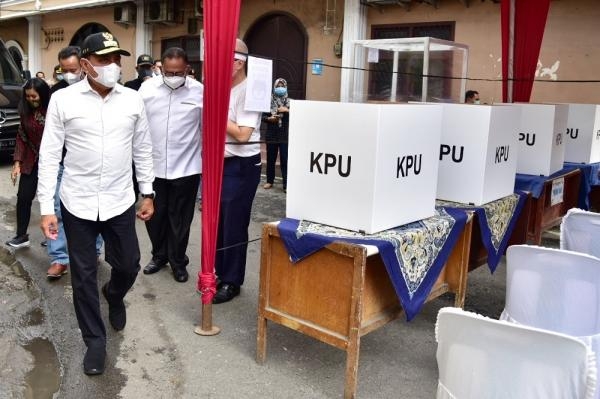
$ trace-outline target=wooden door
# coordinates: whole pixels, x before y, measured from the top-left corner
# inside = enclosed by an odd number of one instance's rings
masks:
[[[293,99],[305,99],[306,93],[306,77],[307,35],[303,25],[294,16],[284,13],[276,12],[267,14],[255,21],[246,34],[244,40],[248,46],[251,55],[265,57],[273,60],[273,81],[277,78],[284,78],[288,83],[288,96]]]

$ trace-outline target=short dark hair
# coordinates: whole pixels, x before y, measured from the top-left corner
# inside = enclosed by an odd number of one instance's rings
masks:
[[[465,96],[465,101],[469,99],[474,97],[475,95],[479,95],[478,91],[472,90],[467,90]]]
[[[58,56],[58,61],[62,60],[75,56],[79,59],[81,58],[81,54],[80,47],[76,46],[67,46],[59,51]]]
[[[22,117],[29,115],[34,111],[26,100],[26,90],[34,89],[40,97],[40,108],[45,110],[48,106],[50,97],[50,89],[48,85],[44,79],[39,78],[35,77],[28,80],[26,82],[23,86],[21,100],[19,106],[19,112]],[[27,118],[23,118],[22,121],[25,119]]]
[[[189,63],[187,53],[182,48],[178,47],[170,47],[165,50],[162,55],[160,61],[164,64],[165,59],[167,59],[180,58],[184,60],[187,65]]]

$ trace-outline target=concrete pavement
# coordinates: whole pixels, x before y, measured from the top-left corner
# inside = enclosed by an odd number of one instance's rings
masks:
[[[150,277],[140,273],[134,286],[126,298],[128,321],[124,332],[114,332],[108,324],[106,302],[101,300],[108,336],[107,370],[102,376],[88,377],[82,373],[83,346],[73,311],[69,273],[57,282],[47,282],[45,273],[48,266],[47,250],[39,245],[42,237],[39,227],[39,205],[35,201],[29,230],[32,246],[26,249],[0,251],[3,277],[22,282],[21,293],[29,286],[32,307],[43,314],[42,321],[32,332],[22,317],[0,317],[0,353],[4,353],[10,340],[12,347],[24,346],[35,337],[46,337],[55,347],[59,364],[60,389],[56,397],[65,398],[337,398],[343,395],[345,363],[344,352],[281,326],[269,324],[267,358],[264,366],[255,362],[260,241],[249,243],[246,281],[239,297],[228,303],[213,306],[213,320],[223,331],[214,337],[201,337],[192,332],[200,319],[200,300],[195,288],[200,261],[200,212],[196,212],[188,251],[190,280],[183,284],[175,282],[168,268]],[[453,305],[453,296],[446,295],[427,304],[413,321],[398,320],[361,338],[357,396],[361,398],[434,398],[436,389],[437,373],[434,326],[438,308]],[[493,276],[485,266],[469,273],[466,308],[496,318],[504,305],[505,267],[502,263]],[[250,240],[260,238],[261,223],[281,219],[285,214],[285,196],[279,183],[271,190],[262,189],[263,179],[257,193],[250,230]],[[9,164],[0,165],[0,238],[3,243],[14,235],[16,188],[10,184]],[[27,350],[18,352],[21,359],[16,362],[14,357],[0,355],[0,378],[6,368],[18,368],[9,389],[16,395],[0,397],[25,397],[20,384],[31,369],[40,367]],[[137,226],[143,267],[150,258],[150,245],[144,226],[139,220]],[[6,306],[14,292],[0,290],[3,312],[27,312],[31,309]],[[109,279],[109,265],[102,260],[99,269],[99,284]],[[20,277],[7,264],[21,264],[29,280]],[[37,379],[44,385],[51,385],[52,375]]]

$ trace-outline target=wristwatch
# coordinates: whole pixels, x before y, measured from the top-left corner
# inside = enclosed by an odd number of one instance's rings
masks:
[[[154,200],[155,196],[155,192],[151,192],[153,193],[145,194],[141,194],[141,196],[143,199],[147,199],[148,198]]]

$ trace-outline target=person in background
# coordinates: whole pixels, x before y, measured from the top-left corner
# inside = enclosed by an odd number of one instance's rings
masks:
[[[134,90],[139,90],[142,83],[148,79],[152,78],[153,74],[152,68],[153,66],[153,61],[152,57],[146,54],[143,54],[138,57],[137,62],[136,69],[138,76],[134,79],[126,82],[123,86],[130,88]]]
[[[270,189],[274,184],[276,160],[279,152],[280,165],[283,184],[283,191],[286,192],[287,184],[287,166],[288,144],[289,116],[289,99],[287,91],[287,84],[286,80],[282,78],[277,78],[274,83],[274,87],[271,102],[271,112],[263,114],[263,119],[267,124],[266,138],[267,156],[267,160],[266,175],[267,181],[263,188]]]
[[[61,71],[60,65],[56,65],[53,70],[53,74],[52,78],[48,81],[47,82],[50,87],[51,87],[63,80],[62,69]]]
[[[58,54],[58,69],[60,72],[60,78],[58,82],[51,87],[51,95],[55,93],[55,92],[81,80],[82,76],[81,68],[79,64],[80,56],[80,48],[76,46],[69,46],[60,50]]]
[[[154,62],[152,70],[153,72],[153,76],[161,76],[162,74],[162,63],[160,59],[158,59],[154,61]]]
[[[261,113],[244,109],[247,83],[245,69],[249,49],[242,40],[237,38],[233,57],[232,79],[227,126],[219,220],[217,239],[217,249],[215,264],[215,269],[218,280],[216,294],[213,299],[214,304],[227,302],[240,294],[240,288],[244,281],[246,264],[248,233],[252,205],[260,179],[261,168],[260,147],[260,133]]]
[[[126,310],[124,298],[134,283],[140,268],[140,250],[135,228],[136,213],[131,171],[132,159],[135,164],[142,200],[137,213],[139,220],[148,221],[154,212],[152,185],[154,180],[151,139],[143,101],[136,91],[125,88],[117,83],[121,74],[121,54],[129,57],[130,53],[120,48],[117,39],[107,31],[88,35],[82,44],[80,65],[87,78],[58,92],[51,97],[40,153],[38,196],[41,216],[40,226],[46,238],[56,240],[58,224],[54,209],[54,196],[59,166],[65,146],[64,169],[60,192],[62,217],[68,244],[74,307],[82,337],[87,349],[83,361],[83,372],[88,375],[102,374],[105,368],[106,350],[106,330],[101,316],[97,275],[98,268],[95,244],[97,236],[101,234],[106,245],[105,260],[111,267],[110,280],[100,288],[108,304],[108,319],[114,330],[123,330],[126,325]]]
[[[5,243],[14,248],[30,246],[29,237],[27,230],[31,215],[31,206],[36,192],[38,181],[38,156],[45,123],[45,119],[50,97],[49,86],[42,78],[34,78],[27,81],[23,87],[23,92],[19,106],[20,125],[16,139],[15,151],[13,156],[14,162],[11,173],[11,178],[14,185],[19,177],[16,210],[17,227],[16,236]]]
[[[152,140],[155,180],[152,187],[156,193],[153,218],[145,223],[152,246],[152,258],[143,270],[144,274],[153,274],[170,264],[175,281],[182,283],[188,281],[188,273],[186,268],[190,261],[186,253],[195,206],[196,190],[199,185],[202,165],[201,155],[201,129],[203,98],[203,85],[194,79],[188,77],[189,63],[186,51],[177,47],[170,47],[162,54],[163,78],[154,78],[142,86],[139,91],[146,107]]]
[[[468,104],[480,104],[479,93],[476,91],[472,90],[468,90],[465,95],[465,103]]]
[[[36,73],[36,77],[41,79],[45,80],[45,73],[43,71],[39,71]]]

